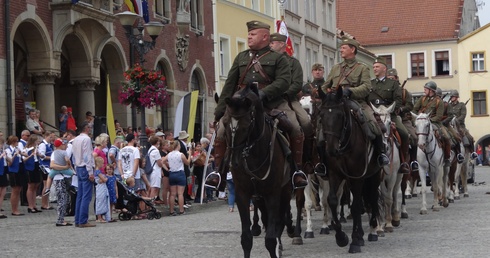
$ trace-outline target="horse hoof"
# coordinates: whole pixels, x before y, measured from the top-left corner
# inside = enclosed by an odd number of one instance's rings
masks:
[[[294,237],[292,241],[292,245],[303,245],[303,241],[301,237]]]
[[[412,197],[412,195],[405,195],[406,200],[407,199],[411,199]]]
[[[320,233],[321,234],[328,234],[326,235],[330,234],[330,229],[327,227],[323,228],[321,228]]]
[[[454,200],[460,200],[460,196],[456,196],[455,195]]]
[[[342,231],[338,232],[340,233],[336,233],[335,238],[336,236],[336,242],[339,247],[345,247],[349,243],[349,239],[346,233]]]
[[[420,213],[422,215],[426,215],[427,214],[427,210],[421,210]]]
[[[349,214],[347,217],[347,219],[352,219],[352,214]]]
[[[467,197],[469,197],[469,194],[466,193],[462,196],[466,198]]]
[[[322,210],[321,206],[315,206],[315,211],[321,211]]]
[[[399,221],[394,220],[393,219],[392,224],[394,227],[399,227],[400,225],[400,221],[398,220]]]
[[[376,235],[380,237],[385,237],[385,232],[380,230],[376,232],[377,234]]]
[[[412,197],[417,197],[419,195],[415,194],[412,194]]]
[[[359,245],[355,245],[351,244],[349,249],[349,253],[360,253],[361,251],[361,247]]]
[[[368,236],[368,240],[369,242],[373,242],[378,241],[378,235],[376,234],[371,234],[371,232]]]
[[[440,210],[439,206],[437,207],[433,206],[432,208],[433,212],[439,212]]]
[[[342,217],[339,219],[340,223],[347,223],[347,221],[345,217]]]
[[[260,236],[261,232],[261,230],[260,226],[252,226],[252,228],[251,232],[253,236]]]
[[[450,203],[454,203],[454,199],[448,199],[449,204]]]
[[[393,227],[385,227],[385,232],[392,233],[393,231]]]
[[[445,202],[444,204],[443,202],[443,207],[446,208],[449,206],[449,202]]]
[[[304,236],[305,240],[307,238],[314,238],[314,232],[310,231],[312,232],[306,232],[305,231]]]

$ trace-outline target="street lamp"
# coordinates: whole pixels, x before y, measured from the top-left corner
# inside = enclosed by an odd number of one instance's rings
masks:
[[[142,25],[142,23],[139,15],[128,11],[124,11],[115,15],[119,20],[121,24],[124,28],[130,45],[130,65],[133,66],[134,62],[132,55],[132,49],[135,48],[139,55],[139,60],[141,67],[144,67],[144,63],[146,60],[144,58],[145,54],[147,53],[155,47],[156,39],[161,32],[164,26],[162,23],[156,22],[152,22]],[[140,146],[142,149],[143,155],[147,155],[147,144],[148,138],[146,134],[146,128],[145,107],[141,106],[141,133],[139,136],[140,142]],[[150,41],[145,41],[143,31],[145,27],[152,40]],[[139,32],[138,34],[134,34],[133,29],[136,21],[138,21],[136,28]],[[139,89],[139,80],[137,80],[136,85]],[[133,127],[135,131],[137,127]]]

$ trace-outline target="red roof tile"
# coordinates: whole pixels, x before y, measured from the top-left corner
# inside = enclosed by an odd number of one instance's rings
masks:
[[[461,20],[461,13],[464,0],[446,0],[442,1],[430,0],[414,0],[410,1],[396,0],[379,0],[375,1],[357,0],[339,0],[336,2],[337,8],[337,27],[350,33],[364,46],[385,45],[389,45],[409,43],[439,41],[446,40],[457,39],[459,27]],[[388,32],[382,32],[382,27],[388,27]]]

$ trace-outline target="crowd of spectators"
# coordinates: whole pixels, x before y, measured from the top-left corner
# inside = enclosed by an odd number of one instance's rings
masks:
[[[214,191],[208,188],[202,190],[201,185],[207,174],[214,169],[212,155],[207,155],[210,148],[211,133],[194,142],[189,142],[189,134],[182,130],[175,138],[172,132],[149,128],[144,129],[148,139],[147,154],[152,167],[151,172],[145,172],[146,159],[141,151],[138,138],[141,133],[141,128],[123,127],[115,120],[116,136],[111,145],[108,134],[103,133],[94,137],[94,117],[91,112],[86,112],[86,119],[77,127],[70,107],[62,106],[59,118],[59,127],[57,131],[47,130],[39,119],[39,111],[29,110],[25,129],[19,137],[12,135],[5,137],[0,131],[0,208],[9,185],[10,187],[11,216],[25,216],[19,206],[28,206],[27,213],[49,212],[56,209],[49,205],[56,201],[58,217],[55,226],[72,226],[73,223],[65,221],[65,216],[75,216],[74,225],[78,227],[94,227],[88,221],[90,204],[95,195],[95,208],[93,213],[98,223],[115,222],[117,217],[112,215],[113,211],[119,212],[124,205],[124,200],[118,194],[117,180],[139,195],[152,201],[157,205],[163,206],[164,215],[183,215],[191,206],[193,200],[196,204],[201,202],[201,192],[204,193],[203,202],[216,201]],[[145,219],[145,214],[134,215],[133,219]],[[7,214],[0,213],[0,219],[7,218]],[[37,199],[42,199],[39,207]]]

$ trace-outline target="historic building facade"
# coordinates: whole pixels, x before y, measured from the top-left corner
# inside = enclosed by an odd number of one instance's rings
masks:
[[[115,14],[128,10],[121,0],[81,0],[74,4],[69,0],[35,0],[13,1],[5,0],[5,4],[0,7],[0,12],[9,14],[1,24],[0,33],[8,38],[7,42],[0,40],[0,77],[4,78],[0,82],[0,130],[12,134],[24,127],[26,106],[33,106],[41,111],[41,120],[50,125],[57,126],[57,116],[62,105],[71,106],[77,121],[84,121],[86,111],[90,111],[97,117],[106,117],[106,75],[110,75],[110,86],[115,118],[123,125],[132,125],[131,108],[119,104],[118,94],[123,77],[123,72],[134,63],[141,63],[136,50],[131,53],[129,43],[124,30]],[[165,107],[158,107],[146,111],[146,124],[154,128],[162,124],[164,129],[172,129],[175,106],[183,95],[192,90],[199,90],[199,102],[203,103],[212,98],[215,88],[215,79],[213,49],[213,25],[211,0],[156,0],[147,2],[150,21],[161,23],[165,25],[157,39],[155,47],[144,56],[144,68],[161,70],[166,79],[166,84],[171,95],[170,103]],[[201,107],[195,123],[200,132],[207,129],[207,114]],[[144,41],[151,41],[149,36],[145,34]]]

